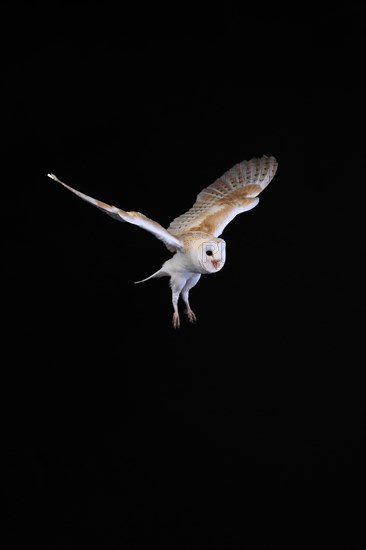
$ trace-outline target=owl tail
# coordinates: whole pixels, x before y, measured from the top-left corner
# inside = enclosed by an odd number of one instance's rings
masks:
[[[153,278],[158,278],[169,275],[168,274],[168,273],[161,268],[159,270],[148,277],[142,280],[136,281],[133,283],[136,284],[141,283]]]

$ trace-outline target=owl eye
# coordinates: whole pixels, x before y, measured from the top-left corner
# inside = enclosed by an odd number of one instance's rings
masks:
[[[212,256],[213,255],[213,251],[211,250],[207,250],[206,253],[207,256]]]

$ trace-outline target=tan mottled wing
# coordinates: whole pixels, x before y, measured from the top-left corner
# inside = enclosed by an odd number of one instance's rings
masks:
[[[185,213],[174,219],[168,228],[169,233],[178,236],[189,231],[201,231],[218,237],[227,225],[236,215],[251,209],[257,205],[259,201],[257,195],[270,183],[276,172],[278,164],[274,157],[263,156],[239,163],[233,167],[213,183],[199,193],[193,206]]]
[[[138,226],[151,233],[160,240],[172,251],[182,248],[182,244],[179,238],[175,237],[159,224],[139,212],[125,211],[113,206],[93,198],[78,191],[61,181],[53,174],[47,174],[50,178],[56,181],[81,198],[97,207],[119,221],[124,221]]]

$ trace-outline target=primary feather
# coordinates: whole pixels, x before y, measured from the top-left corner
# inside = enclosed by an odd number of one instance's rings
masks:
[[[170,233],[158,223],[139,212],[130,211],[126,211],[93,198],[71,187],[57,178],[54,174],[47,174],[50,178],[56,181],[81,198],[100,209],[119,221],[124,221],[138,226],[153,234],[155,237],[164,242],[169,249],[179,249],[183,247],[181,241]]]

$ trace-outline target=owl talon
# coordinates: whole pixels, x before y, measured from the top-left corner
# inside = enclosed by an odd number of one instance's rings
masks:
[[[188,318],[191,323],[196,323],[197,321],[196,315],[195,315],[191,309],[186,309],[185,312],[187,314]]]
[[[174,312],[172,322],[174,328],[176,329],[180,327],[180,321],[179,314],[176,312]]]

